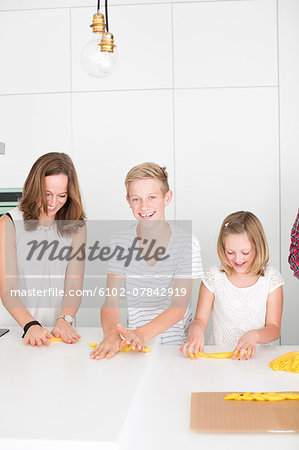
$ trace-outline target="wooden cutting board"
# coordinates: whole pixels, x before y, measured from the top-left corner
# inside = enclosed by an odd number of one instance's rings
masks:
[[[216,432],[220,433],[231,432],[237,433],[266,432],[299,432],[299,400],[287,400],[271,402],[224,400],[224,397],[231,392],[193,392],[191,395],[191,406],[190,429],[204,432]]]

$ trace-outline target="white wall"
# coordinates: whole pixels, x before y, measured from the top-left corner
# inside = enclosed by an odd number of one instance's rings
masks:
[[[94,79],[84,73],[79,61],[80,48],[90,37],[90,25],[96,4],[96,0],[0,0],[0,140],[6,143],[6,156],[0,156],[0,187],[20,187],[37,155],[55,150],[69,152],[76,165],[89,219],[127,219],[131,217],[126,203],[123,182],[126,172],[134,165],[149,159],[168,166],[171,184],[175,194],[173,204],[169,207],[168,218],[193,219],[193,230],[201,242],[205,267],[216,262],[216,240],[219,227],[225,215],[240,209],[251,210],[262,220],[268,238],[272,264],[281,270],[287,282],[282,340],[284,344],[299,344],[296,320],[298,316],[297,295],[299,282],[293,278],[287,263],[290,230],[298,205],[298,115],[299,93],[297,80],[299,75],[298,41],[299,0],[150,1],[128,0],[127,4],[110,0],[109,23],[119,49],[119,66],[109,78]],[[84,311],[79,314],[78,323],[97,323],[97,317],[88,320]]]

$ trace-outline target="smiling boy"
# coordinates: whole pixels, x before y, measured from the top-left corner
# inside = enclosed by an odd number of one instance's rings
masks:
[[[110,261],[108,269],[107,288],[111,292],[113,287],[119,294],[112,297],[107,297],[101,311],[101,317],[104,336],[103,340],[91,353],[91,357],[95,359],[109,358],[113,356],[124,346],[130,344],[133,349],[144,350],[145,343],[158,335],[162,344],[181,344],[185,341],[192,318],[189,299],[192,288],[192,279],[201,278],[203,274],[200,253],[200,247],[196,239],[184,232],[180,228],[165,222],[165,208],[171,201],[173,193],[169,188],[167,170],[154,163],[143,163],[131,169],[126,176],[125,184],[127,192],[127,200],[132,212],[138,223],[113,238],[111,242],[112,247],[121,245],[129,248],[138,237],[141,255],[151,254],[158,255],[158,249],[163,257],[159,258],[155,257],[146,259],[138,258],[132,259],[130,265],[126,267],[123,261],[116,259]],[[128,329],[123,328],[120,324],[119,292],[124,283],[128,306]]]

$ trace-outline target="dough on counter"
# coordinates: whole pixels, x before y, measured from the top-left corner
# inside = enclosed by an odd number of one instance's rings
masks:
[[[229,394],[224,397],[225,400],[233,400],[254,401],[252,400],[259,401],[272,401],[293,400],[299,400],[299,393],[282,393],[284,392],[278,393],[273,392],[263,393],[254,393],[246,392],[244,393],[233,393]]]
[[[47,340],[50,342],[62,341],[62,338],[57,338],[53,337],[53,338]]]
[[[126,345],[125,347],[119,350],[119,352],[123,351],[127,352],[128,351],[134,351],[139,352],[139,350],[135,349],[136,350],[132,350],[130,345]],[[144,348],[145,351],[141,353],[146,353],[150,352],[150,350],[149,346],[146,345]],[[94,348],[99,344],[95,343],[90,343],[89,346],[93,348]]]
[[[131,349],[131,345],[126,345],[125,347],[119,350],[120,351],[138,351],[136,352],[140,351],[136,349],[134,350]],[[144,351],[145,349],[144,353],[146,353],[150,352],[150,350],[149,346],[145,345],[147,346],[144,346]]]
[[[219,359],[232,358],[234,352],[229,352],[211,353],[203,353],[199,352],[197,353],[198,357],[210,358]],[[193,359],[195,359],[195,355],[194,353],[190,353],[188,356],[188,358]],[[237,359],[239,356],[239,351],[236,356]],[[245,355],[245,353],[243,356],[244,359]]]
[[[294,352],[287,353],[273,360],[269,363],[269,365],[273,370],[278,371],[286,371],[295,373],[299,373],[299,352],[296,351]]]
[[[211,353],[205,353],[199,352],[197,353],[198,357],[211,358],[220,359],[231,358],[233,354],[233,352],[229,352]],[[194,353],[190,353],[188,356],[188,358],[193,359],[195,359],[195,355]]]

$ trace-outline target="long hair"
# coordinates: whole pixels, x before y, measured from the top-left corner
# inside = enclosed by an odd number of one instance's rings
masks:
[[[41,156],[33,165],[27,177],[23,188],[22,197],[19,207],[23,214],[26,229],[32,231],[37,228],[41,209],[47,211],[47,202],[45,192],[45,176],[64,174],[68,177],[68,183],[67,192],[68,194],[66,203],[58,210],[55,216],[55,220],[57,225],[58,233],[62,235],[70,233],[71,228],[83,226],[83,222],[86,218],[83,208],[77,175],[74,165],[70,157],[66,153],[51,152]],[[64,221],[72,221],[67,225]]]
[[[245,211],[238,211],[227,216],[222,223],[218,238],[217,247],[218,255],[223,269],[226,273],[231,274],[233,270],[226,257],[224,241],[226,236],[230,234],[238,234],[247,233],[248,238],[253,247],[254,254],[254,258],[248,272],[255,275],[264,276],[266,267],[269,259],[269,251],[264,231],[261,222],[253,213]]]

